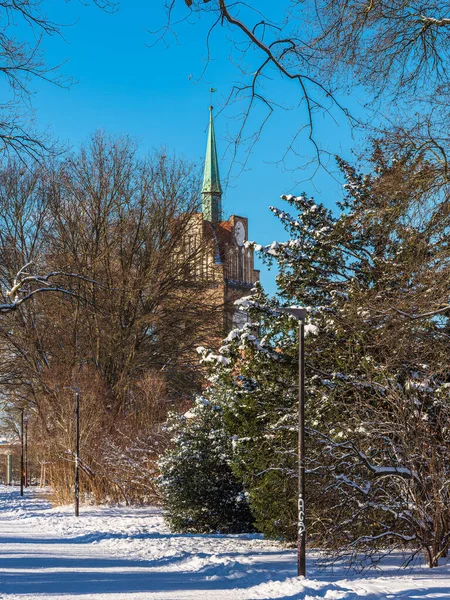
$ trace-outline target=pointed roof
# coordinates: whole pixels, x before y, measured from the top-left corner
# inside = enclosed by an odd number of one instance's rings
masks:
[[[204,171],[204,176],[202,190],[202,194],[222,194],[222,190],[220,181],[218,160],[217,155],[216,142],[213,118],[213,107],[210,105],[210,119],[208,137]]]

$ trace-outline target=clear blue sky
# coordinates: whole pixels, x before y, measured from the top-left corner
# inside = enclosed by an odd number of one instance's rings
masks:
[[[58,0],[49,0],[47,12],[57,21],[74,24],[64,30],[65,40],[54,39],[47,43],[47,60],[53,64],[68,59],[62,70],[78,81],[68,91],[46,83],[35,84],[36,124],[41,128],[48,128],[54,136],[76,148],[93,132],[100,129],[113,134],[128,134],[139,140],[142,153],[163,146],[199,163],[203,161],[206,143],[210,85],[219,90],[214,96],[214,105],[220,109],[236,75],[236,68],[229,59],[230,49],[224,32],[218,31],[211,40],[212,59],[206,74],[198,81],[206,61],[205,35],[207,22],[177,27],[178,41],[171,37],[168,49],[163,43],[151,46],[155,39],[148,33],[164,23],[161,1],[126,0],[116,14],[106,14],[94,6],[83,6],[76,2],[68,5]],[[310,181],[311,171],[293,173],[276,163],[282,156],[291,136],[305,120],[304,108],[293,111],[280,112],[271,121],[249,159],[246,170],[242,171],[235,165],[225,190],[224,209],[226,214],[240,214],[249,218],[250,237],[263,245],[285,237],[284,232],[268,209],[271,204],[282,204],[278,197],[283,193],[299,193],[305,191],[331,206],[341,194],[341,185],[321,169]],[[317,137],[329,151],[350,158],[351,139],[345,119],[335,111],[338,124],[317,115]],[[236,127],[230,112],[216,116],[216,125],[223,180],[229,171],[231,155],[227,141],[227,131]],[[302,164],[314,157],[314,149],[303,135],[298,140],[302,157],[288,161],[290,166]],[[295,98],[297,90],[293,83],[268,82],[267,91]],[[269,291],[275,292],[274,275],[263,269],[262,282]],[[356,99],[341,98],[344,103],[357,106]],[[274,4],[265,0],[260,0],[261,10]],[[243,149],[238,158],[243,160],[245,153]]]

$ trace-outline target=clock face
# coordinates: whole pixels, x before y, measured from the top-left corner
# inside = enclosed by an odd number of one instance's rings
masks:
[[[242,223],[243,222],[238,221],[235,226],[234,230],[234,234],[236,242],[239,246],[242,246],[245,240],[245,229]]]

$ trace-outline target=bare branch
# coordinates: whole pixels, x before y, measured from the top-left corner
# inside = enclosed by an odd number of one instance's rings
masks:
[[[5,296],[11,298],[11,303],[0,303],[0,313],[5,314],[17,310],[21,305],[30,300],[37,295],[47,292],[55,292],[81,299],[80,295],[65,287],[52,285],[48,282],[57,277],[62,277],[80,280],[86,282],[98,284],[98,282],[73,273],[66,273],[62,271],[57,271],[51,272],[45,275],[28,275],[25,270],[33,263],[28,263],[20,269],[14,278],[14,282],[12,287],[4,292]],[[38,287],[33,289],[32,284],[44,284],[45,287]]]

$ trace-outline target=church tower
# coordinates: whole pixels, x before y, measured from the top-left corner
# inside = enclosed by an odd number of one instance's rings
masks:
[[[210,105],[210,116],[208,136],[206,153],[204,171],[204,176],[202,190],[202,212],[205,220],[215,224],[221,221],[222,217],[222,189],[220,181],[216,144],[213,116],[213,107]]]
[[[248,238],[248,218],[237,215],[231,215],[227,220],[223,220],[222,209],[222,188],[220,180],[213,114],[213,107],[210,106],[209,124],[202,191],[202,209],[199,224],[203,240],[209,240],[211,250],[208,259],[211,286],[214,290],[213,295],[218,306],[222,307],[223,323],[223,329],[225,333],[236,327],[241,326],[247,319],[245,312],[238,310],[234,303],[239,299],[250,294],[252,288],[259,279],[259,271],[254,269],[254,253],[252,249],[245,247],[245,242]]]

